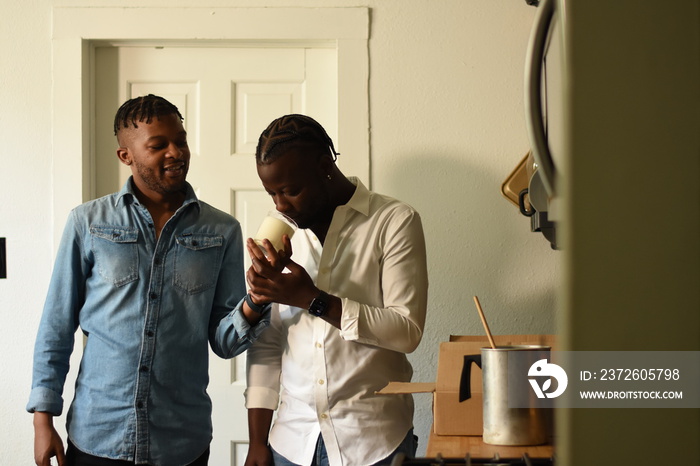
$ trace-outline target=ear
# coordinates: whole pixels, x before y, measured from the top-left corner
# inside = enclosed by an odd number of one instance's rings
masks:
[[[122,163],[128,166],[132,165],[132,159],[131,154],[128,148],[124,147],[119,147],[116,152],[119,159]]]
[[[335,163],[330,156],[324,155],[320,157],[318,165],[320,173],[323,179],[330,175],[333,175],[335,168],[336,168]]]

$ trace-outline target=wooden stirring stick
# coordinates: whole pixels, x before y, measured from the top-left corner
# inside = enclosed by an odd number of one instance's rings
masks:
[[[496,346],[488,325],[486,320],[484,314],[477,296],[474,296],[473,298],[480,316],[483,325],[492,348],[496,350]]]

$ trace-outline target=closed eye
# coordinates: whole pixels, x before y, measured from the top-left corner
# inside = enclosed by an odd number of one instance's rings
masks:
[[[281,196],[290,197],[295,197],[301,194],[302,190],[298,188],[291,189],[287,188],[282,190],[278,193],[273,192],[268,190],[266,190],[267,194],[273,197],[277,196],[277,195]]]

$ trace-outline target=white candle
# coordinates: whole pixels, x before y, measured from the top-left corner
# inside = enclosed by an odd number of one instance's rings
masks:
[[[268,239],[277,251],[283,250],[282,236],[285,234],[291,239],[296,229],[296,225],[293,225],[291,220],[286,218],[277,211],[270,211],[261,224],[254,238],[255,243],[267,254],[262,243],[263,239]]]

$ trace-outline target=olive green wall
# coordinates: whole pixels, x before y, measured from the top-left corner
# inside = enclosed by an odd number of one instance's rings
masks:
[[[697,1],[656,2],[628,0],[616,1],[568,0],[566,12],[570,70],[569,155],[565,187],[567,211],[565,242],[561,334],[571,350],[668,350],[700,351],[700,9]],[[572,465],[607,464],[673,464],[673,460],[684,458],[683,464],[700,464],[700,409],[576,409],[560,413],[562,461]]]

